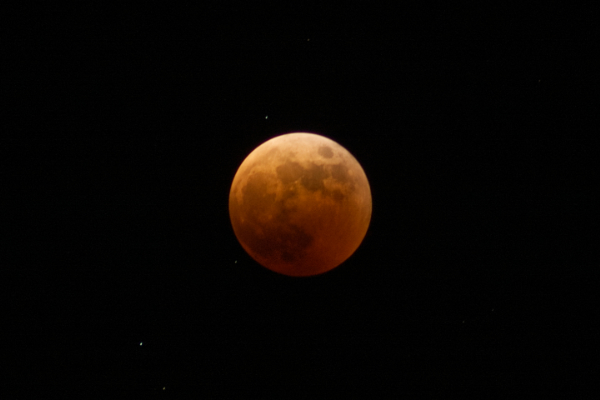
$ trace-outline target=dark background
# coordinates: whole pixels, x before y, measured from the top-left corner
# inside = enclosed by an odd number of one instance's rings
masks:
[[[598,335],[596,318],[584,311],[593,302],[598,258],[592,255],[591,182],[586,180],[593,154],[586,136],[595,113],[585,100],[590,94],[588,13],[572,19],[564,9],[508,10],[496,7],[435,10],[397,5],[386,7],[355,1],[339,7],[308,3],[267,6],[222,4],[156,9],[109,9],[104,6],[18,10],[4,34],[4,98],[1,146],[1,254],[6,312],[3,316],[3,361],[12,371],[2,378],[10,386],[34,388],[48,384],[86,388],[113,387],[170,392],[186,387],[376,381],[381,388],[393,383],[402,390],[482,386],[496,390],[532,383],[546,390],[576,390],[589,378],[598,352],[584,344]],[[228,190],[238,166],[255,147],[276,135],[298,131],[319,133],[338,142],[358,158],[370,181],[373,199],[372,222],[363,243],[354,255],[337,269],[318,277],[298,279],[277,275],[259,266],[240,248],[228,218]]]

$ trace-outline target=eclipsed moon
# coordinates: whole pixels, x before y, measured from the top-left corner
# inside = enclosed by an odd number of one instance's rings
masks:
[[[367,177],[357,160],[341,145],[325,137],[310,133],[290,133],[273,138],[257,147],[242,163],[234,177],[230,192],[229,207],[231,221],[235,235],[246,252],[261,265],[275,272],[290,276],[308,276],[321,274],[338,266],[354,253],[364,238],[370,222],[372,207],[371,193]]]

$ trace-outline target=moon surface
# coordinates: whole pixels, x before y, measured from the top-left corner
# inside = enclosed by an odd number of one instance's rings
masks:
[[[234,232],[241,245],[251,257],[264,267],[281,274],[298,277],[322,274],[338,266],[352,255],[362,242],[369,226],[372,209],[372,202],[370,188],[366,175],[357,160],[342,146],[330,139],[316,134],[302,132],[285,134],[271,139],[260,145],[243,161],[234,177],[229,196],[229,211]]]

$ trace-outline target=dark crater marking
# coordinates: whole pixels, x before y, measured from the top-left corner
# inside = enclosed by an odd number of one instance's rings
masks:
[[[334,153],[333,152],[331,148],[327,146],[320,146],[318,150],[318,154],[325,158],[332,158]]]

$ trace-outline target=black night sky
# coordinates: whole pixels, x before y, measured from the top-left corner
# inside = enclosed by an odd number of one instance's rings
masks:
[[[496,391],[528,384],[550,391],[576,391],[586,379],[598,353],[582,344],[598,335],[597,320],[583,311],[594,299],[592,272],[599,265],[590,240],[591,183],[586,180],[593,154],[584,136],[592,121],[585,63],[590,41],[581,28],[590,18],[567,19],[559,8],[530,15],[524,10],[486,8],[441,10],[353,1],[340,8],[311,2],[273,6],[209,4],[148,9],[109,9],[103,5],[18,11],[5,39],[4,110],[0,148],[3,295],[3,364],[11,366],[3,387],[38,388],[50,385],[83,389],[106,388],[167,393],[211,387],[246,388],[256,385],[294,385],[304,388],[325,383],[375,382],[377,388],[395,387],[399,392],[480,386]],[[296,131],[323,134],[347,148],[363,166],[372,188],[373,212],[370,228],[358,252],[338,268],[319,277],[296,279],[271,273],[253,261],[236,241],[228,216],[228,191],[238,166],[255,147],[277,135]]]

